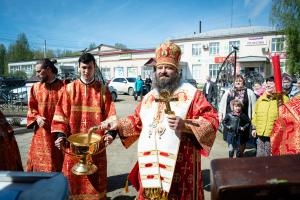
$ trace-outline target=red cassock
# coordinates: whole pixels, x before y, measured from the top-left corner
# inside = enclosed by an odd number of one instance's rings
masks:
[[[0,112],[0,170],[7,171],[5,170],[12,171],[23,171],[23,169],[19,150],[14,134],[12,127],[10,125],[1,111]]]
[[[51,132],[51,125],[56,105],[61,94],[64,88],[64,85],[62,81],[58,79],[49,84],[45,83],[37,83],[33,85],[30,91],[30,96],[28,108],[27,119],[27,128],[34,128],[34,133],[30,147],[28,157],[26,171],[43,172],[57,172],[61,171],[62,167],[63,159],[63,154],[59,149],[55,147],[54,142],[56,138]],[[39,127],[36,122],[37,116],[46,117],[45,124],[43,127]]]
[[[64,133],[67,137],[72,134],[87,133],[90,128],[99,124],[103,121],[109,119],[116,119],[115,107],[110,94],[109,90],[98,81],[95,81],[89,84],[85,84],[78,80],[77,80],[67,85],[66,89],[60,99],[56,108],[55,115],[52,124],[52,132],[55,133],[59,132]],[[64,162],[62,171],[68,179],[70,187],[72,199],[87,199],[91,200],[96,199],[106,199],[107,181],[107,164],[106,151],[92,156],[92,161],[98,168],[97,172],[89,176],[82,175],[80,176],[72,174],[72,168],[79,160],[67,154],[65,154]],[[97,131],[96,134],[103,135],[103,131]],[[100,150],[104,144],[102,144]]]
[[[216,136],[216,132],[218,127],[217,112],[207,101],[201,91],[196,91],[196,93],[188,111],[186,119],[191,123],[185,124],[192,130],[193,134],[187,133],[182,133],[181,136],[180,145],[173,178],[170,191],[167,199],[186,200],[200,200],[204,199],[201,171],[201,155],[208,156]],[[124,146],[128,147],[139,138],[139,135],[143,127],[141,120],[140,112],[143,102],[138,105],[133,115],[126,118],[120,119],[120,137]],[[138,190],[138,199],[143,200],[142,191],[143,191],[138,172],[138,165],[135,165],[135,168],[129,176],[129,180],[136,178],[133,182],[139,182],[139,185],[135,185]],[[150,97],[144,102],[153,103],[154,99]]]
[[[300,153],[300,95],[296,95],[298,96],[293,97],[289,102],[279,107],[279,115],[275,123],[271,136],[271,141],[272,155],[298,154]]]

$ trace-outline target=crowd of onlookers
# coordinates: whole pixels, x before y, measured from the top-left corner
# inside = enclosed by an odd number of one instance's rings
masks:
[[[282,120],[279,122],[279,118],[283,117],[284,120],[288,120],[282,113],[282,107],[287,108],[287,102],[294,98],[293,102],[300,101],[300,80],[293,84],[293,78],[287,74],[283,74],[282,81],[282,87],[283,91],[279,93],[275,88],[274,76],[266,78],[264,83],[255,82],[252,89],[247,88],[245,78],[241,75],[237,75],[231,87],[224,92],[218,105],[218,109],[219,121],[222,125],[223,138],[228,144],[229,157],[243,157],[246,145],[247,144],[252,144],[255,148],[256,156],[269,156],[275,153],[275,149],[280,149],[288,147],[281,147],[281,143],[285,142],[289,143],[291,141],[285,141],[285,138],[281,137],[282,142],[278,141],[272,146],[272,137],[278,135],[278,131],[274,127],[279,123],[279,128],[282,128]],[[203,89],[203,93],[209,103],[213,103],[216,99],[216,86],[208,77]],[[293,119],[299,117],[299,107],[296,108],[296,112],[292,111],[294,107],[284,110],[293,114]],[[297,127],[288,126],[288,128],[299,132],[299,125],[300,121],[298,121],[298,125],[295,123]],[[295,147],[296,151],[300,151],[299,147]],[[293,134],[298,138],[297,134]]]

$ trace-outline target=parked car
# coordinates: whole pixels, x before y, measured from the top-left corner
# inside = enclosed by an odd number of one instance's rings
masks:
[[[21,87],[10,90],[10,93],[9,93],[13,104],[16,105],[28,105],[28,97],[27,88],[28,87],[24,86],[22,87]]]
[[[131,95],[131,96],[134,95],[134,87],[136,79],[135,77],[117,77],[119,78],[115,78],[110,81],[109,86],[111,86],[115,88],[119,93],[125,93]]]
[[[113,86],[109,86],[109,90],[112,97],[112,100],[115,102],[117,99],[117,91]]]

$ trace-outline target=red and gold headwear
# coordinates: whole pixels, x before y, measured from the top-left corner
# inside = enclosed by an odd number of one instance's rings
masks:
[[[181,54],[181,50],[179,46],[174,43],[167,41],[169,42],[162,43],[156,50],[156,66],[160,65],[167,64],[174,66],[175,68],[179,70],[180,68],[179,62],[180,60]]]

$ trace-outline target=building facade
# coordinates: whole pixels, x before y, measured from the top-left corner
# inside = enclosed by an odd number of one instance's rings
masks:
[[[282,71],[285,72],[286,53],[285,51],[284,36],[271,27],[248,26],[250,27],[245,27],[215,30],[184,37],[175,38],[171,40],[180,46],[182,50],[181,64],[183,79],[194,79],[200,84],[205,82],[205,78],[209,75],[215,80],[219,69],[228,54],[233,50],[233,46],[238,47],[237,56],[237,73],[245,74],[254,71],[258,72],[264,76],[269,76],[273,74],[271,62],[271,55],[280,54]],[[140,75],[144,78],[152,75],[153,71],[153,67],[147,64],[155,57],[155,49],[141,49],[137,50],[129,49],[123,49],[108,45],[102,44],[87,51],[94,55],[98,66],[102,72],[105,79],[111,79],[115,77],[136,77]],[[69,74],[78,74],[78,57],[74,57],[56,58],[59,74],[63,77]],[[35,65],[36,61],[30,61],[26,62],[16,62],[8,64],[10,73],[20,70],[26,72],[29,78],[34,74]]]
[[[194,79],[199,83],[204,83],[206,76],[210,75],[214,81],[216,79],[218,70],[225,59],[233,49],[233,46],[238,47],[237,56],[237,73],[245,74],[253,71],[257,71],[265,77],[273,74],[271,62],[271,55],[280,54],[282,72],[285,72],[285,68],[286,54],[284,46],[284,35],[277,32],[274,28],[268,27],[259,27],[255,26],[253,27],[245,27],[216,30],[185,37],[175,38],[171,40],[180,46],[183,53],[180,61],[186,62],[187,64],[186,74],[188,79]]]
[[[145,49],[139,50],[125,49],[121,49],[108,45],[102,44],[97,47],[93,49],[88,50],[87,52],[92,53],[95,57],[97,66],[100,68],[105,79],[109,80],[115,77],[136,77],[140,75],[144,78],[153,73],[153,67],[145,65],[147,61],[155,56],[155,49]],[[55,65],[56,65],[58,69],[58,74],[63,78],[70,75],[78,75],[78,62],[79,56],[75,57],[54,58],[58,61]],[[35,74],[35,67],[37,60],[32,61],[20,62],[13,62],[8,64],[9,72],[24,71],[27,75],[28,78]]]

